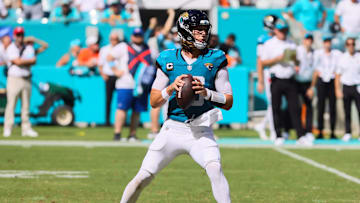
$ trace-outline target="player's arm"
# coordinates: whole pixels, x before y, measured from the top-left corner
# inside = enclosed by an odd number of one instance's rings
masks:
[[[261,60],[261,65],[264,67],[268,66],[272,66],[280,62],[284,59],[284,54],[281,55],[274,58],[270,59]]]
[[[169,81],[169,80],[165,73],[160,70],[160,68],[158,68],[155,80],[153,84],[150,96],[150,105],[154,108],[156,108],[162,106],[169,98],[173,93],[175,91],[179,91],[179,88],[183,86],[184,82],[183,83],[182,78],[186,77],[186,75],[182,75],[177,77],[175,81],[172,84],[168,85]]]
[[[256,67],[257,65],[258,80],[257,89],[259,93],[262,93],[264,89],[264,71],[263,73],[264,68],[263,67],[260,59],[258,56],[257,61]]]
[[[220,69],[217,73],[215,80],[215,89],[217,90],[210,90],[204,87],[200,80],[196,78],[193,82],[193,89],[195,90],[195,94],[198,94],[202,96],[207,100],[211,101],[214,105],[218,107],[226,110],[230,110],[232,108],[233,102],[232,88],[229,80],[229,76],[227,68],[226,69],[225,67]]]

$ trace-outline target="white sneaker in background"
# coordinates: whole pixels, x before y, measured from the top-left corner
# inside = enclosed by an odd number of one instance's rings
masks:
[[[285,140],[284,138],[280,137],[278,138],[276,138],[274,142],[274,145],[277,146],[282,146],[284,144]]]
[[[305,135],[308,140],[312,142],[316,139],[315,138],[313,134],[311,133],[306,133],[306,135]]]
[[[148,133],[147,138],[150,139],[155,139],[155,137],[156,137],[158,133]]]
[[[10,137],[11,135],[11,129],[4,129],[3,134],[4,137]]]
[[[282,136],[286,141],[288,139],[290,135],[288,134],[290,133],[284,132],[283,131]]]
[[[27,130],[23,130],[22,132],[22,136],[33,137],[38,137],[38,133],[32,129],[31,128]]]
[[[140,141],[136,136],[129,136],[128,138],[128,142],[131,143],[141,142]]]
[[[349,142],[351,140],[352,136],[351,134],[347,133],[343,136],[342,141],[347,142]]]
[[[258,125],[257,124],[254,128],[255,132],[256,130],[259,135],[260,139],[264,140],[268,140],[268,136],[267,138],[266,132],[264,128]]]
[[[304,136],[300,137],[296,142],[296,145],[302,146],[306,146],[308,147],[313,146],[313,141],[311,140],[306,136]]]
[[[276,132],[270,132],[270,139],[271,141],[275,141],[275,140],[277,137]]]

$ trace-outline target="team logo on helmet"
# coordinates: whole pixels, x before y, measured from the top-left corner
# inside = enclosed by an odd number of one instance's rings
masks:
[[[210,72],[212,70],[214,66],[213,65],[212,63],[205,63],[204,65]]]

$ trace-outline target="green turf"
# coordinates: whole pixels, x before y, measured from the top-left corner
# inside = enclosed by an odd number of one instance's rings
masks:
[[[123,190],[126,185],[136,173],[146,152],[147,148],[120,148],[48,147],[32,147],[28,148],[5,146],[0,146],[0,170],[18,170],[89,171],[90,177],[86,179],[64,179],[51,176],[42,176],[33,179],[9,178],[0,178],[0,202],[115,202],[119,202]],[[221,149],[224,172],[229,182],[233,202],[360,202],[360,185],[348,181],[342,178],[288,157],[272,149]],[[211,187],[205,172],[188,156],[180,156],[159,174],[150,185],[142,194],[138,202],[143,203],[173,203],[191,202],[200,203],[215,202],[211,192]],[[99,140],[103,141],[112,139],[112,128],[108,127],[88,128],[63,128],[51,126],[47,127],[34,127],[41,135],[37,138],[21,138],[19,128],[15,128],[13,135],[9,138],[0,138],[2,140]],[[360,150],[298,150],[291,151],[342,171],[352,176],[360,178],[359,165]],[[221,137],[253,137],[257,134],[249,130],[234,130],[222,129],[214,132]],[[149,130],[139,129],[138,136],[144,139]],[[125,129],[124,134],[127,135],[129,129]]]
[[[22,179],[4,178],[0,179],[0,202],[118,202],[121,197],[122,191],[127,183],[136,173],[146,152],[146,148],[106,148],[38,147],[27,148],[1,146],[0,151],[0,170],[64,170],[89,171],[91,176],[87,179],[64,179],[44,176],[34,179]],[[357,202],[360,198],[360,186],[336,176],[283,155],[271,149],[222,149],[223,167],[231,188],[231,194],[233,202]],[[138,202],[214,202],[206,173],[187,156],[180,156],[159,174],[152,183],[143,193]],[[347,166],[346,161],[337,162],[334,167],[341,168],[350,166],[355,168],[346,171],[353,175],[357,175],[356,171],[360,166],[359,161]],[[317,150],[303,151],[314,157],[321,157],[325,151]],[[354,157],[360,155],[358,151],[346,151]],[[342,157],[343,161],[348,157]]]

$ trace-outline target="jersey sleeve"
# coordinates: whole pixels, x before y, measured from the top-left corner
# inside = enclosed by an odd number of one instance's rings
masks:
[[[152,86],[152,89],[163,90],[167,86],[169,82],[169,78],[166,76],[164,72],[159,69],[158,68],[156,75],[156,77]]]
[[[221,93],[226,94],[232,95],[233,93],[231,85],[229,80],[229,76],[228,69],[224,68],[220,70],[219,70],[215,79],[215,87],[216,91]]]
[[[167,58],[168,60],[169,51],[171,50],[165,50],[167,51],[162,51],[156,60],[156,65],[158,69],[159,69],[167,75],[167,70],[172,70],[173,66],[173,64],[172,63],[168,63],[168,62]]]
[[[219,68],[217,69],[221,69],[227,66],[228,64],[228,62],[226,56],[224,52],[220,50],[216,50],[215,53],[212,54],[214,54],[216,59],[215,62],[214,66]]]

